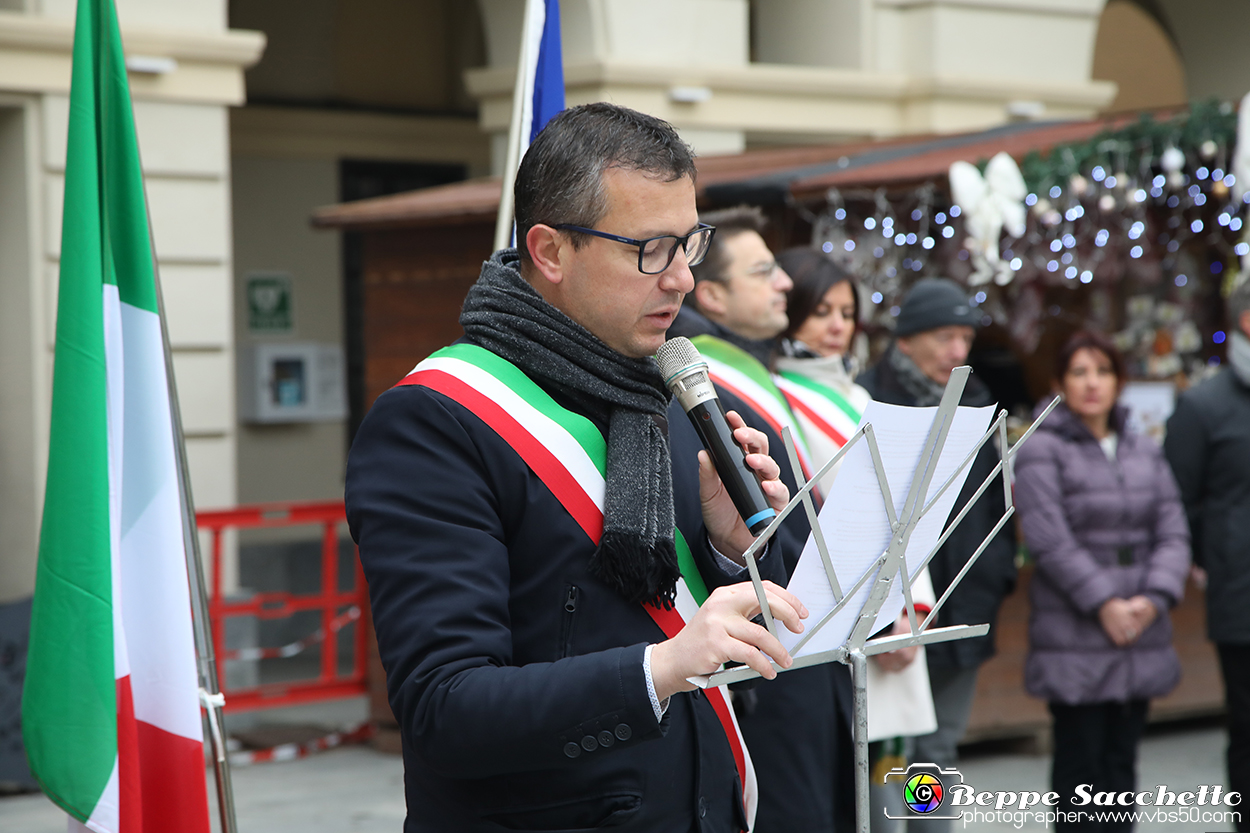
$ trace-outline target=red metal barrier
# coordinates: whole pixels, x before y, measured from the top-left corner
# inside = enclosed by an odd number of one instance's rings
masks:
[[[211,532],[212,585],[210,591],[209,609],[220,687],[226,698],[226,712],[233,712],[327,700],[367,694],[367,637],[363,613],[367,610],[367,589],[358,558],[354,559],[354,578],[351,590],[342,590],[338,585],[339,529],[345,521],[343,502],[267,504],[196,513],[199,529]],[[318,594],[298,595],[285,592],[257,593],[247,601],[227,602],[222,595],[222,535],[225,530],[284,527],[301,525],[321,525],[321,588]],[[250,616],[262,619],[286,618],[299,611],[320,611],[320,628],[306,637],[285,647],[226,650],[225,622],[228,617]],[[231,689],[227,687],[225,664],[227,660],[255,660],[293,656],[319,642],[321,646],[320,671],[315,678]],[[351,672],[345,675],[338,673],[338,630],[355,621]]]

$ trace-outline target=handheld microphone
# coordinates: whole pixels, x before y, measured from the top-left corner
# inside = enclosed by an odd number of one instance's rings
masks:
[[[764,530],[777,513],[768,503],[756,474],[745,462],[745,453],[734,439],[723,408],[708,374],[708,366],[692,343],[687,338],[677,337],[666,342],[655,355],[665,382],[689,417],[734,504],[751,533],[757,535]]]

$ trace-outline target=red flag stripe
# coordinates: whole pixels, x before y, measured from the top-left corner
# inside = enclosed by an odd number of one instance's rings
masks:
[[[205,768],[202,742],[169,732],[143,721],[135,721],[140,755],[144,829],[146,833],[164,833],[171,830],[180,833],[210,833],[209,810],[205,786]],[[131,829],[123,827],[124,833],[132,833]]]
[[[122,833],[142,833],[144,829],[143,794],[141,771],[141,752],[136,723],[130,675],[116,679],[117,717],[118,721],[117,735],[119,805],[119,822]]]

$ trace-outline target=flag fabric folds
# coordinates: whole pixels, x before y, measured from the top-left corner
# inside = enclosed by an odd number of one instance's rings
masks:
[[[31,769],[47,795],[79,823],[98,833],[209,833],[202,731],[169,387],[146,203],[121,39],[112,0],[79,0],[74,38],[48,473],[22,710],[23,734]]]
[[[542,16],[541,32],[536,49],[532,49],[529,54],[535,56],[532,90],[528,107],[529,129],[523,133],[526,148],[552,117],[565,108],[564,81],[563,76],[559,0],[533,0],[540,9]]]

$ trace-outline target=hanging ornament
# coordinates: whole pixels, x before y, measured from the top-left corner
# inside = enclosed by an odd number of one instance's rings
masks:
[[[1049,200],[1045,198],[1042,198],[1037,200],[1032,209],[1035,215],[1041,218],[1048,214],[1051,210],[1051,204]]]
[[[1166,149],[1160,157],[1160,166],[1167,174],[1167,182],[1173,188],[1178,188],[1184,184],[1183,170],[1185,163],[1185,154],[1178,148],[1173,146]]]
[[[1027,191],[1024,180],[1016,163],[1010,155],[1000,152],[989,161],[984,178],[976,167],[966,162],[955,162],[950,169],[951,196],[962,211],[969,237],[965,244],[972,257],[974,270],[968,281],[973,287],[993,280],[1001,286],[1011,282],[1015,273],[1008,263],[1002,261],[999,252],[1000,239],[1004,226],[1011,237],[1021,238],[1026,230],[1026,208],[1024,202]]]
[[[1218,145],[1213,139],[1207,139],[1200,144],[1200,153],[1203,159],[1208,161],[1214,158],[1218,150]]]
[[[1103,194],[1099,199],[1098,205],[1100,210],[1108,214],[1116,209],[1116,198],[1111,194]]]
[[[1069,179],[1069,184],[1071,193],[1079,198],[1087,192],[1089,185],[1088,180],[1079,174],[1075,174]]]

